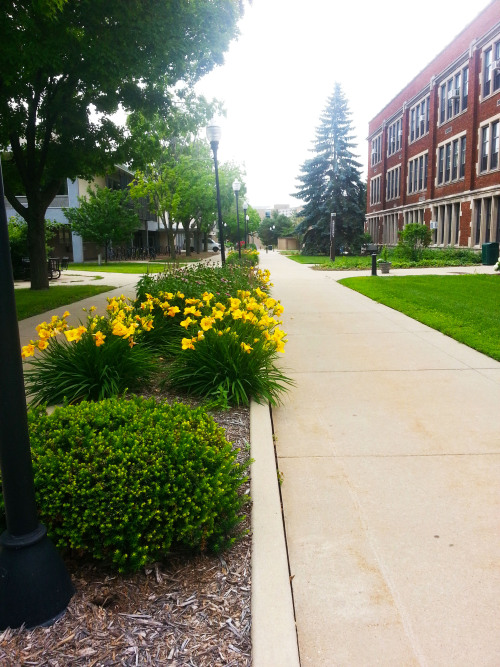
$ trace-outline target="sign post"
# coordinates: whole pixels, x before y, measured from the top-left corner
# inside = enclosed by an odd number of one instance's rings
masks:
[[[331,213],[330,226],[330,257],[331,261],[335,261],[335,229],[336,213]]]

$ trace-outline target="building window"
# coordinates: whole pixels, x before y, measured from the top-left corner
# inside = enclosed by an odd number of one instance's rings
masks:
[[[498,119],[480,128],[480,174],[488,171],[497,170],[499,165],[499,138],[500,122]]]
[[[380,134],[372,140],[371,145],[371,166],[373,166],[381,161],[382,157],[382,134]]]
[[[428,158],[428,153],[425,153],[409,161],[408,166],[408,192],[409,194],[421,191],[426,190],[427,186]]]
[[[370,203],[371,205],[375,204],[380,203],[381,199],[380,197],[381,193],[381,175],[371,179],[370,184]]]
[[[488,96],[499,89],[500,89],[500,39],[483,51],[483,65],[482,88],[482,94],[483,98]]]
[[[437,178],[437,184],[440,185],[464,178],[465,173],[466,139],[466,135],[453,139],[447,143],[439,146],[438,151]]]
[[[424,224],[424,207],[419,209],[412,209],[405,212],[404,217],[404,227],[408,224]]]
[[[388,157],[395,153],[401,150],[402,146],[402,117],[395,122],[391,124],[388,128],[388,147],[387,151]]]
[[[468,84],[469,78],[468,65],[454,74],[441,84],[440,89],[440,124],[443,124],[467,109],[468,99]]]
[[[386,183],[386,199],[389,200],[399,198],[400,194],[400,188],[401,166],[399,166],[387,172]]]
[[[429,120],[430,98],[428,95],[426,98],[410,109],[410,142],[416,141],[418,139],[429,132]]]

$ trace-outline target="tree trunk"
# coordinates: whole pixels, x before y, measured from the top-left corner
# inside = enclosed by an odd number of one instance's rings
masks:
[[[48,265],[45,241],[45,211],[36,211],[31,216],[28,209],[27,223],[28,227],[28,248],[30,263],[31,285],[31,290],[44,290],[49,288]]]

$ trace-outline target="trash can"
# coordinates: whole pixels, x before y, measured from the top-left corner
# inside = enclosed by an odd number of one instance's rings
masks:
[[[499,258],[499,242],[491,242],[482,244],[482,265],[492,265],[496,264]]]

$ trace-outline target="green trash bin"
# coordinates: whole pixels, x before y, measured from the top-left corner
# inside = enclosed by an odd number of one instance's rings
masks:
[[[482,265],[492,265],[496,264],[499,258],[499,242],[491,242],[482,244]]]

